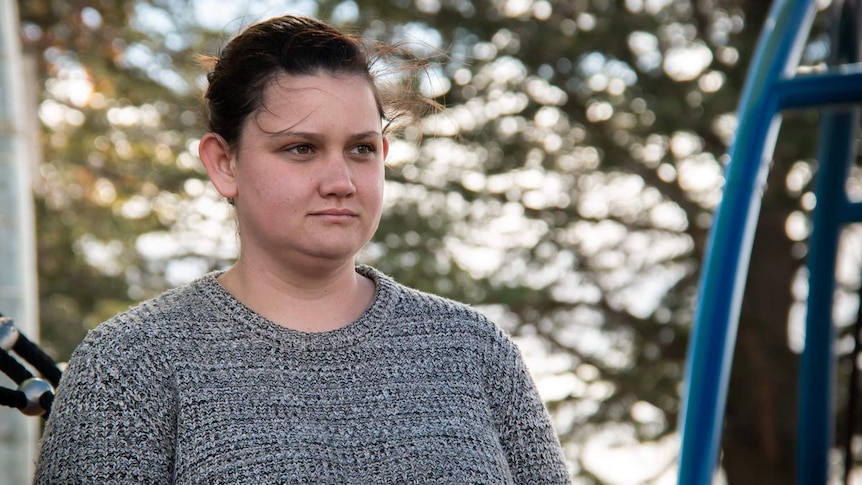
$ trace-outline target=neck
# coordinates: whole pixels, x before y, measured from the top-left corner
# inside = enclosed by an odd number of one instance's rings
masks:
[[[338,266],[323,268],[319,267],[312,271],[302,268],[277,268],[254,265],[241,259],[217,279],[238,300],[260,315],[284,327],[307,332],[322,332],[334,330],[346,326],[360,316],[370,304],[374,295],[374,285],[372,281],[356,273],[352,259]]]

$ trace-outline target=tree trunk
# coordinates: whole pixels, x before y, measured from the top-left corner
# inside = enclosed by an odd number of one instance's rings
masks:
[[[792,243],[785,234],[785,222],[792,208],[780,194],[776,200],[764,200],[753,246],[747,284],[743,300],[727,401],[722,463],[729,483],[734,485],[795,484],[795,465],[798,356],[789,349],[787,327],[789,310],[793,301],[791,284],[799,264],[791,255]],[[770,174],[770,186],[775,193],[784,191],[783,183],[787,172],[785,167],[775,167]]]

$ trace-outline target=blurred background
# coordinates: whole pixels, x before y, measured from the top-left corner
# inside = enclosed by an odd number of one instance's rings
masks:
[[[734,136],[740,89],[771,2],[734,0],[17,0],[17,28],[38,150],[32,167],[40,343],[56,360],[65,361],[90,328],[134,303],[230,263],[238,250],[231,208],[213,190],[197,157],[204,72],[196,56],[215,55],[231,36],[257,20],[287,12],[312,15],[373,40],[403,43],[417,54],[437,60],[418,88],[447,108],[394,138],[388,165],[385,210],[380,231],[360,257],[407,285],[471,303],[517,338],[552,415],[577,484],[675,483],[679,439],[675,429],[699,271],[714,210],[720,200],[726,151]],[[793,483],[798,359],[804,342],[805,262],[817,138],[817,111],[786,113],[764,197],[743,305],[728,399],[719,480],[734,484]],[[836,322],[848,334],[837,343],[840,356],[850,354],[862,263],[862,229],[853,225],[843,235],[835,310]],[[802,57],[805,70],[822,68],[829,54],[828,0],[823,0]],[[847,188],[852,200],[862,200],[862,174],[857,163]],[[0,462],[8,464],[14,437],[1,433]],[[845,426],[846,391],[841,391],[837,427]],[[850,362],[840,363],[839,383],[849,374]]]

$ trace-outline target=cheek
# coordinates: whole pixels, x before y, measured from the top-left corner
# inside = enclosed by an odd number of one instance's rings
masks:
[[[248,190],[252,192],[252,197],[264,208],[271,209],[286,202],[287,197],[285,192],[278,184],[274,182],[275,178],[258,177],[253,182],[248,185]]]
[[[291,204],[298,193],[297,191],[303,184],[304,178],[298,178],[297,174],[284,171],[280,165],[272,162],[264,155],[245,160],[245,170],[240,172],[240,176],[242,177],[240,191],[248,200],[253,200],[256,208],[264,212],[274,210],[284,211],[287,205]]]
[[[381,170],[373,174],[369,174],[366,184],[366,189],[367,197],[376,201],[377,205],[381,205],[382,203],[384,188],[384,182],[383,171]]]
[[[300,210],[297,203],[297,195],[292,185],[281,182],[278,177],[271,177],[258,178],[248,183],[245,187],[245,197],[240,196],[245,206],[245,211],[248,216],[255,219],[262,224],[269,224],[277,218],[283,222],[283,217],[287,216],[291,217]]]

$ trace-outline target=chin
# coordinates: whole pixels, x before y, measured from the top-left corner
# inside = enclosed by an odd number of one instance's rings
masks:
[[[313,249],[310,253],[313,256],[322,259],[335,261],[340,260],[352,259],[359,251],[362,247],[349,246],[351,247],[318,247]]]

